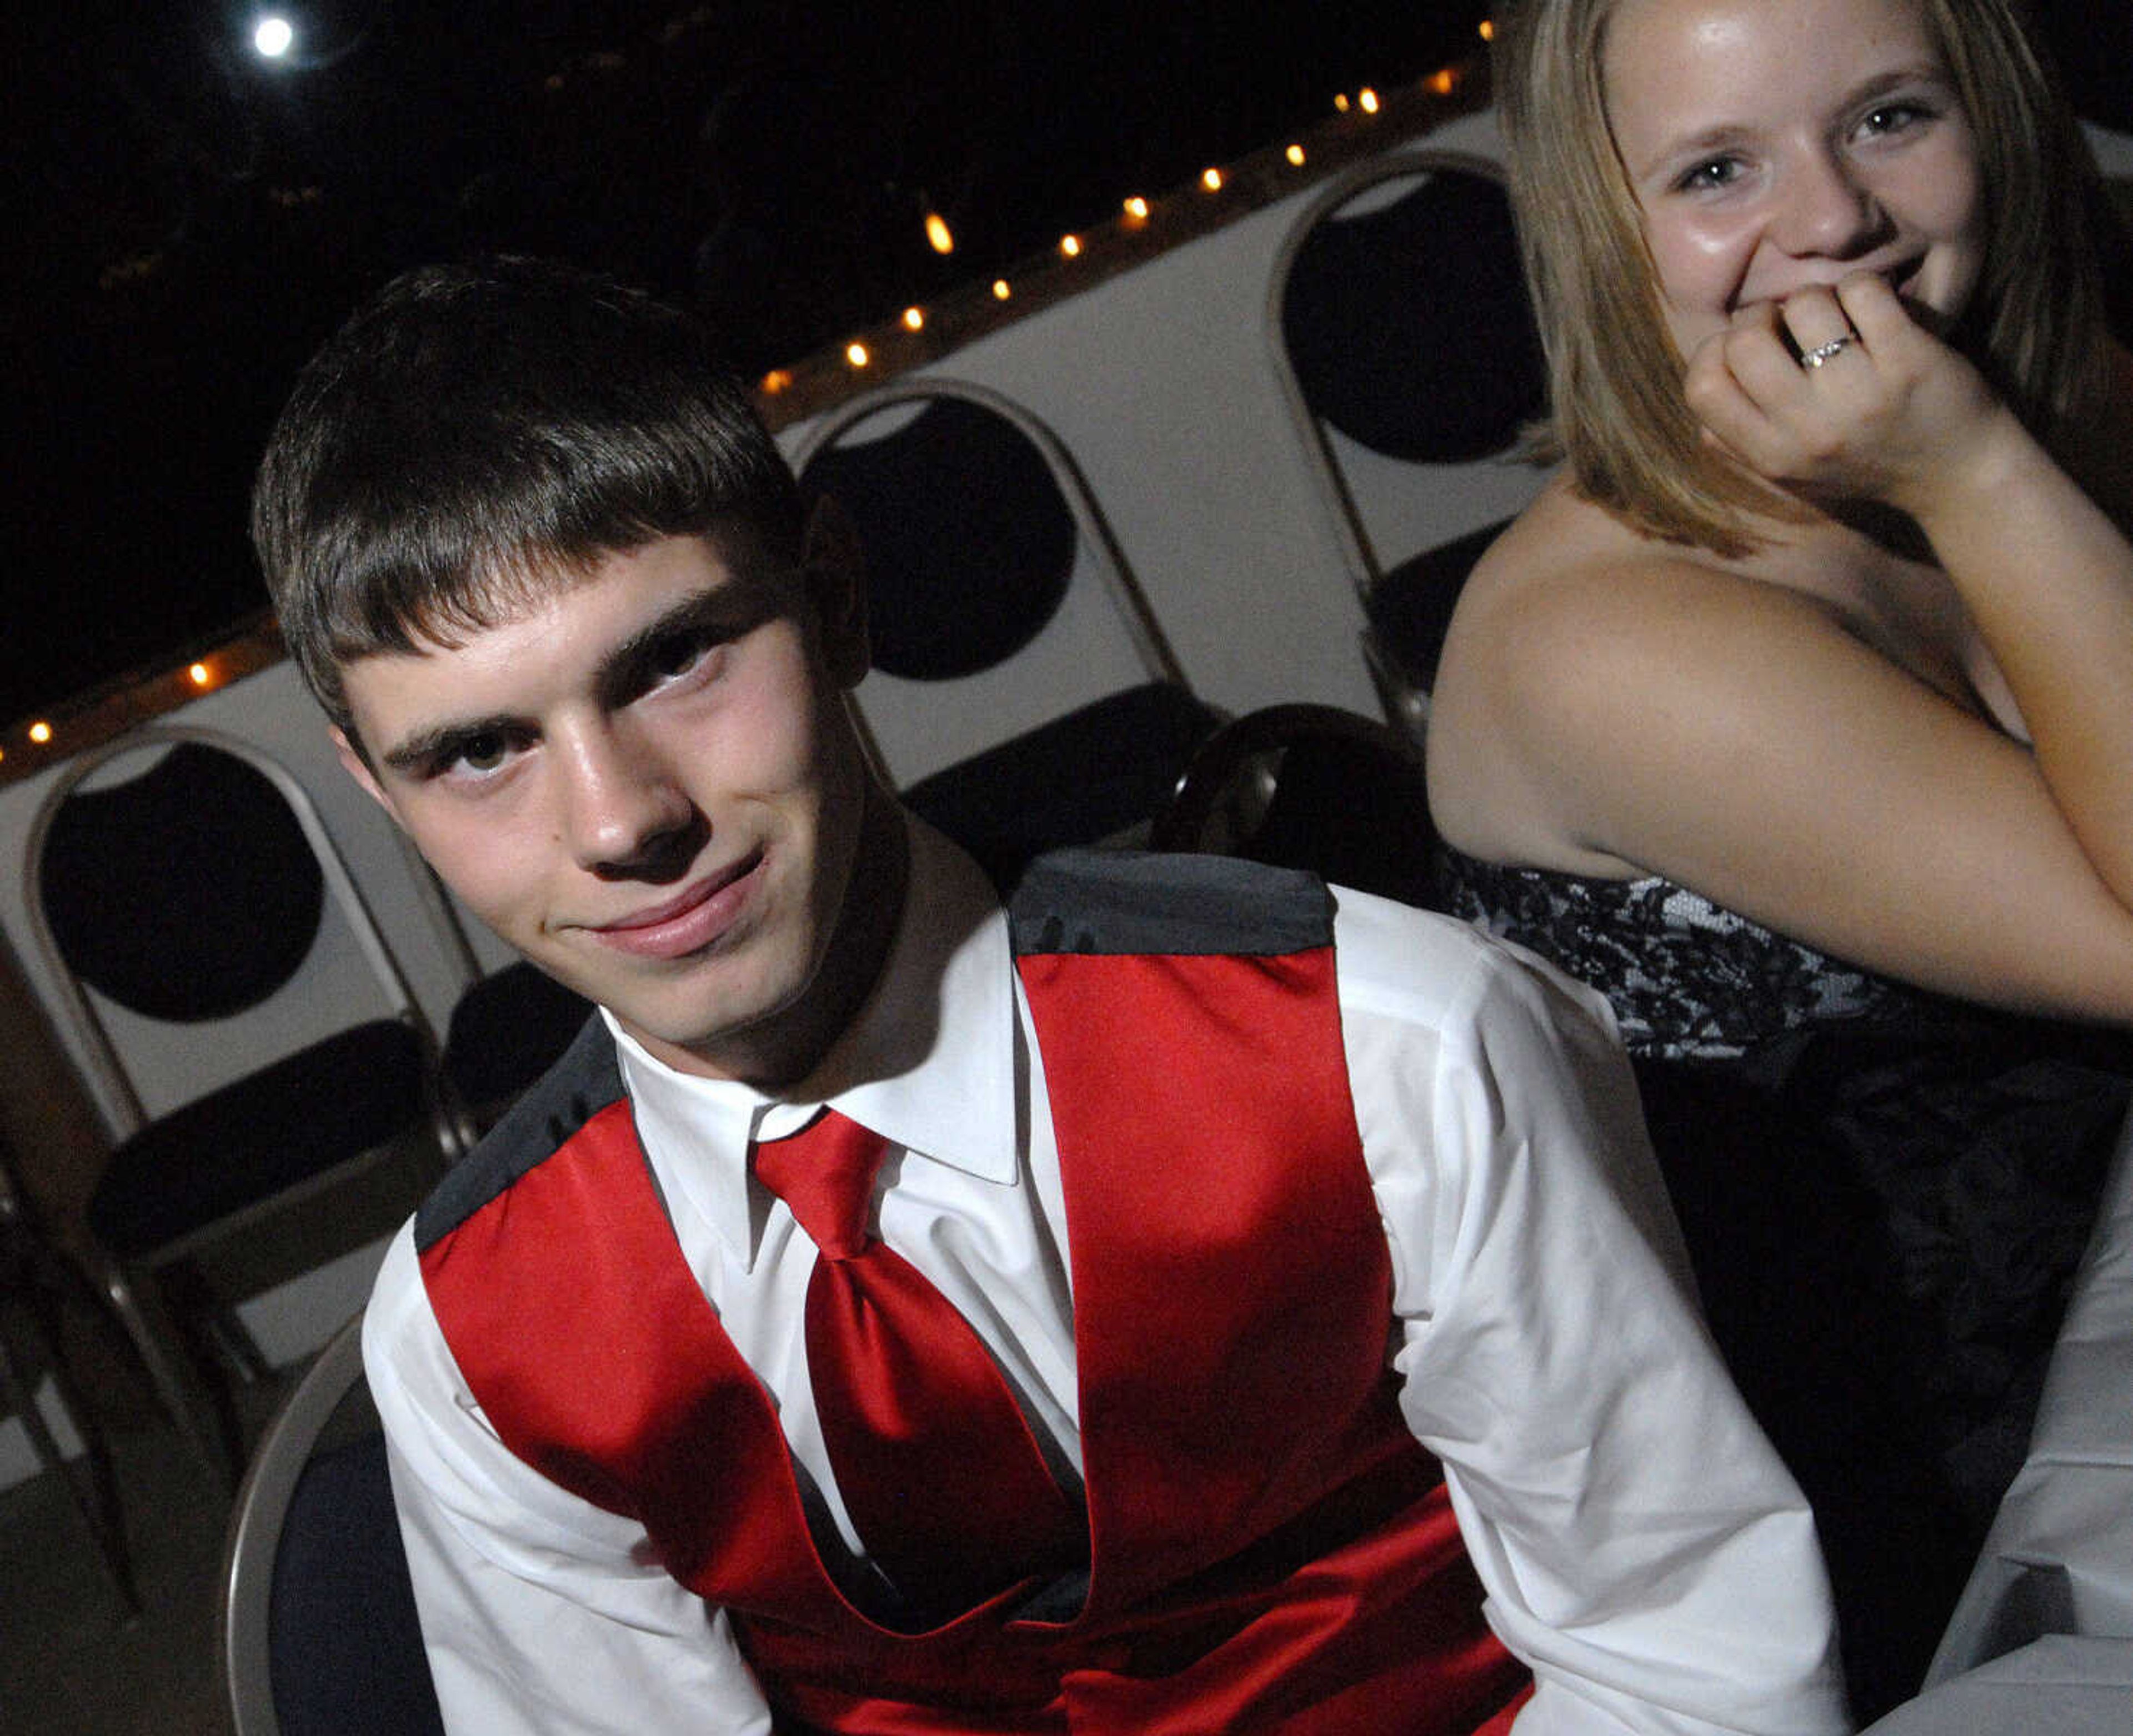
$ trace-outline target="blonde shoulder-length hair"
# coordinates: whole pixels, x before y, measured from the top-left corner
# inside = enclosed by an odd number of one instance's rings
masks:
[[[1790,501],[1705,445],[1681,391],[1685,363],[1667,329],[1637,204],[1607,116],[1602,70],[1606,26],[1622,0],[1510,0],[1496,22],[1493,71],[1524,262],[1548,360],[1552,398],[1543,445],[1564,459],[1582,493],[1650,536],[1738,556],[1758,545],[1750,521],[1789,515]],[[1957,340],[2034,430],[2049,442],[2104,385],[2103,306],[2091,223],[2100,194],[2086,141],[2025,27],[2016,0],[1915,0],[1944,60],[1979,146],[1987,258]]]

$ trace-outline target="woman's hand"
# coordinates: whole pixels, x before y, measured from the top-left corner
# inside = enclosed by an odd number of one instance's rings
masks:
[[[1698,348],[1686,381],[1689,402],[1713,438],[1763,478],[1810,499],[1832,493],[1880,502],[1909,513],[1925,535],[2010,691],[2034,748],[2034,765],[2072,839],[2118,906],[2117,922],[2133,920],[2133,543],[2030,434],[1965,358],[1913,319],[1885,281],[1863,274],[1753,310]],[[2105,406],[2101,438],[2128,437],[2126,408]],[[2011,822],[2020,808],[1998,801],[1978,810]],[[2060,878],[2054,909],[2074,896]]]
[[[1741,310],[1731,328],[1699,344],[1685,377],[1686,400],[1712,438],[1755,474],[1803,495],[1875,499],[1909,512],[1929,531],[1943,509],[1963,495],[1992,486],[1993,475],[2027,435],[1969,362],[1914,320],[1883,277],[1861,272],[1835,286],[1805,289],[1780,303],[1761,303]]]

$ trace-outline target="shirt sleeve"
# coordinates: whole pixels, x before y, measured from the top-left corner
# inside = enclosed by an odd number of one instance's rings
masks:
[[[1603,1002],[1530,956],[1445,920],[1341,892],[1337,920],[1343,1017],[1360,1125],[1393,1257],[1402,1411],[1416,1437],[1439,1459],[1494,1628],[1534,1672],[1537,1690],[1514,1725],[1519,1736],[1729,1731],[1810,1736],[1848,1729],[1830,1595],[1808,1507],[1733,1387],[1695,1311],[1685,1257],[1644,1133],[1635,1087]]]
[[[426,1646],[446,1729],[455,1736],[769,1736],[770,1714],[721,1612],[686,1590],[651,1559],[641,1526],[589,1504],[541,1477],[503,1446],[468,1392],[429,1306],[407,1227],[388,1251],[364,1329],[366,1374],[387,1432],[393,1491]]]

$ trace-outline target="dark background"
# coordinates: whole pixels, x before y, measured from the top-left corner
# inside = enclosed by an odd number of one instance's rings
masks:
[[[804,3],[782,0],[291,0],[306,37],[291,63],[262,63],[248,47],[257,6],[229,0],[26,0],[15,16],[2,244],[18,262],[0,303],[12,416],[0,725],[217,636],[266,603],[242,534],[249,469],[295,368],[359,298],[405,265],[487,249],[559,253],[712,311],[750,372],[795,359],[905,305],[1040,251],[1064,230],[1107,219],[1125,191],[1162,192],[1326,115],[1334,92],[1406,83],[1473,52],[1487,0],[1157,0]],[[2051,0],[2050,26],[2084,112],[2132,131],[2125,81],[2133,60],[2133,0]],[[948,217],[959,245],[949,260],[925,247],[921,219],[930,207]]]

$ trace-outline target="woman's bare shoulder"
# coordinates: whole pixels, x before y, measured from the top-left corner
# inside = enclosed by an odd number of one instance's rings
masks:
[[[1636,531],[1608,512],[1574,493],[1558,478],[1509,527],[1477,564],[1461,594],[1447,659],[1500,654],[1508,647],[1524,653],[1524,631],[1559,614],[1578,621],[1587,608],[1677,604],[1681,592],[1727,594],[1753,585],[1741,566],[1702,551],[1662,542]]]
[[[1443,834],[1461,849],[1586,873],[1628,873],[1629,868],[1569,828],[1559,787],[1594,743],[1638,741],[1723,704],[1736,661],[1784,659],[1800,639],[1842,632],[1828,608],[1811,597],[1704,553],[1644,537],[1558,483],[1521,516],[1476,566],[1454,617],[1432,695],[1428,739],[1432,806]]]
[[[1843,585],[1837,579],[1856,539],[1827,525],[1813,531],[1776,527],[1758,551],[1737,560],[1644,536],[1557,482],[1486,551],[1466,585],[1451,627],[1438,685],[1460,703],[1464,688],[1554,687],[1567,673],[1561,658],[1582,669],[1600,656],[1635,656],[1654,635],[1717,628],[1779,632],[1842,631]]]

